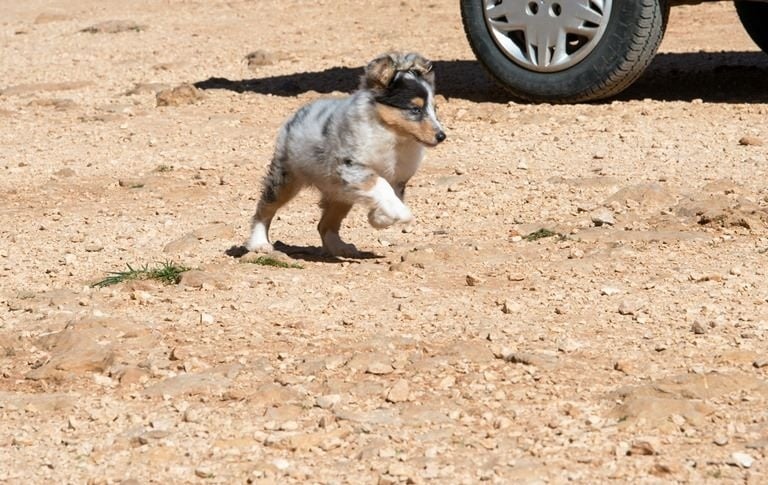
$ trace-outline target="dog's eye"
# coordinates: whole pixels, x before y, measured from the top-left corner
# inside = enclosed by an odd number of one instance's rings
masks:
[[[414,106],[409,109],[409,113],[413,115],[421,115],[423,111],[421,107],[415,106]]]

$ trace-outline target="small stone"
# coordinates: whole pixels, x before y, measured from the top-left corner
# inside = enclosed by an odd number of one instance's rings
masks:
[[[171,89],[169,89],[158,92],[156,96],[156,104],[158,107],[165,106],[179,106],[192,104],[204,98],[204,95],[194,86],[186,83]]]
[[[528,170],[529,167],[527,162],[524,160],[520,160],[517,165],[517,169],[522,170]]]
[[[637,368],[632,362],[628,361],[618,361],[614,363],[614,369],[627,375],[632,375],[637,372]]]
[[[384,375],[392,373],[394,369],[389,363],[380,361],[375,361],[370,363],[367,367],[366,372],[370,374],[377,375]]]
[[[170,356],[170,360],[175,361],[185,360],[189,358],[190,354],[188,350],[182,347],[175,347],[171,352]]]
[[[328,395],[320,396],[315,399],[315,405],[323,409],[331,409],[341,401],[341,396],[337,394],[330,394]]]
[[[289,468],[291,463],[286,460],[287,459],[277,458],[279,459],[275,459],[272,463],[278,470],[285,470]]]
[[[750,468],[754,462],[754,458],[750,455],[742,452],[734,452],[727,463],[730,465],[737,466],[741,468]]]
[[[695,335],[702,335],[706,333],[707,329],[706,325],[702,324],[701,322],[697,320],[692,325],[691,329]]]
[[[749,135],[745,135],[739,139],[739,144],[743,146],[763,146],[763,141],[759,138],[755,136]]]
[[[605,225],[613,226],[616,223],[615,218],[612,212],[606,208],[600,208],[592,213],[590,216],[592,221],[594,225],[599,227]]]
[[[607,286],[602,288],[601,289],[601,295],[608,296],[612,296],[621,293],[621,290],[615,287]]]
[[[753,366],[757,368],[762,368],[768,366],[768,357],[762,357],[757,359],[753,362]]]
[[[713,442],[715,444],[719,446],[724,446],[728,444],[729,442],[729,438],[725,435],[718,435],[714,437]]]
[[[200,408],[193,406],[185,410],[183,416],[184,422],[191,423],[201,423],[203,416],[203,414]]]
[[[481,278],[475,275],[471,274],[467,274],[465,278],[466,282],[467,285],[472,287],[477,286],[478,286],[484,282],[485,281]]]
[[[251,52],[244,57],[248,65],[248,67],[252,69],[260,66],[264,66],[274,64],[275,60],[275,56],[273,54],[263,50],[258,50]]]
[[[642,303],[636,300],[623,300],[620,304],[618,310],[619,314],[624,315],[633,315],[637,314],[642,307]]]
[[[582,259],[585,255],[584,251],[578,248],[571,248],[568,257],[570,259]]]
[[[291,420],[284,422],[280,424],[279,429],[282,431],[294,431],[298,429],[299,428],[299,424],[295,421]]]
[[[653,439],[647,438],[644,438],[633,441],[628,451],[628,455],[641,456],[657,455],[659,452],[659,445]]]
[[[195,475],[200,478],[211,478],[215,475],[214,474],[211,470],[206,467],[199,467],[195,469]]]
[[[127,32],[139,32],[146,29],[146,26],[141,25],[133,21],[127,20],[108,20],[110,21],[101,22],[85,28],[80,31],[84,33],[93,33],[91,34],[102,33],[113,34]]]
[[[207,313],[201,313],[200,316],[200,320],[201,324],[209,325],[214,323],[216,321],[215,320],[214,316]]]
[[[395,383],[389,391],[387,395],[386,400],[393,403],[403,402],[407,401],[410,393],[409,384],[407,380],[401,379]]]
[[[509,299],[505,299],[502,305],[502,313],[507,314],[519,313],[522,308],[520,304]]]

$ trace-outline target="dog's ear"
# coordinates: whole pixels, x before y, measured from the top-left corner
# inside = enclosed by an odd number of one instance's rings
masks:
[[[373,60],[366,66],[362,81],[362,84],[369,89],[377,89],[382,90],[387,88],[390,84],[396,73],[397,69],[396,62],[392,55],[388,53],[380,56]]]
[[[411,71],[413,73],[421,77],[431,84],[434,88],[434,75],[432,62],[417,53],[407,53],[403,58],[397,70]]]

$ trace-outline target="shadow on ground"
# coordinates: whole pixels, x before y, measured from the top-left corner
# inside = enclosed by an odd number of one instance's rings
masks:
[[[699,99],[708,102],[768,103],[768,56],[761,52],[659,53],[640,80],[615,99],[621,100],[652,99],[662,101],[688,101]],[[335,67],[321,71],[296,73],[270,77],[236,80],[214,77],[194,84],[201,89],[225,89],[241,93],[250,92],[280,96],[294,96],[310,91],[328,93],[336,91],[351,92],[356,88],[363,68]],[[460,98],[475,102],[506,103],[512,99],[489,79],[477,61],[471,60],[434,61],[438,92],[448,98]]]
[[[384,257],[371,252],[367,251],[360,251],[356,257],[352,258],[340,258],[328,255],[320,247],[310,246],[297,246],[285,244],[277,240],[274,244],[274,250],[282,253],[292,259],[313,262],[340,263],[345,262],[355,262],[356,260],[379,259]],[[248,250],[243,246],[233,246],[224,251],[229,257],[240,258],[247,254]]]

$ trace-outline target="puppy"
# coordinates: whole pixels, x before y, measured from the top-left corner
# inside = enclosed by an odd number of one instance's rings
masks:
[[[412,221],[412,213],[403,201],[406,184],[417,170],[423,157],[423,147],[434,147],[447,138],[436,115],[434,95],[435,85],[431,62],[416,53],[387,53],[376,58],[366,66],[358,90],[348,97],[340,99],[321,99],[303,107],[284,123],[277,138],[275,152],[263,183],[262,194],[252,221],[251,235],[245,245],[250,252],[268,252],[274,250],[267,235],[275,213],[304,187],[315,186],[321,193],[321,217],[318,227],[324,251],[332,256],[353,257],[359,254],[356,246],[344,242],[339,234],[342,221],[357,202],[369,208],[368,221],[375,229]]]

